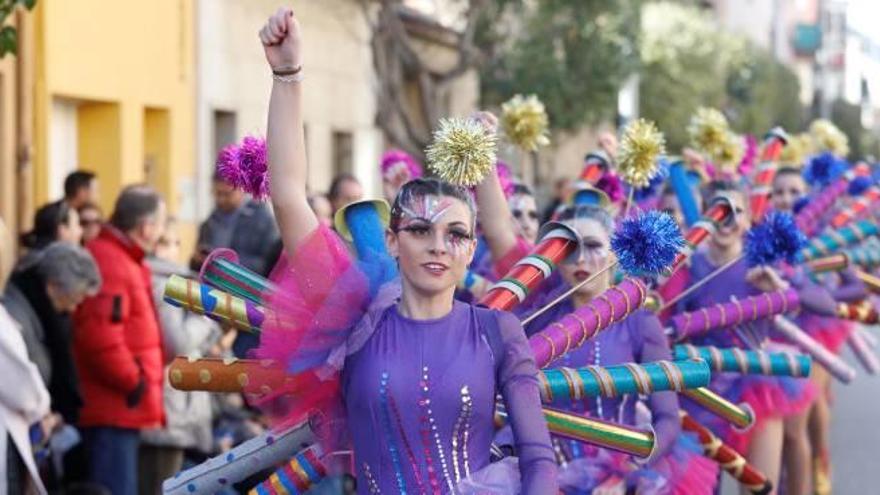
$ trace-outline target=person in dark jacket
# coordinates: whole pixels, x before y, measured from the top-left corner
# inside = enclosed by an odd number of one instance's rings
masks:
[[[80,412],[80,423],[89,457],[90,480],[103,485],[115,495],[136,493],[138,489],[137,477],[138,455],[141,429],[161,426],[164,422],[162,391],[163,360],[162,341],[151,291],[151,273],[144,256],[155,249],[165,223],[165,205],[159,195],[148,186],[138,185],[125,188],[117,200],[110,222],[104,226],[98,237],[87,245],[97,264],[103,280],[102,287],[96,296],[86,299],[74,315],[74,357],[79,374],[84,404]]]

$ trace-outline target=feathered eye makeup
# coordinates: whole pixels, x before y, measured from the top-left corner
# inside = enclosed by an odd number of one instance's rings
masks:
[[[405,232],[416,238],[428,238],[436,234],[442,235],[447,250],[455,257],[464,254],[468,245],[474,238],[473,229],[464,222],[454,221],[444,225],[439,222],[449,210],[454,202],[449,198],[426,195],[407,204],[401,203],[399,212],[395,212],[399,217],[396,231]]]

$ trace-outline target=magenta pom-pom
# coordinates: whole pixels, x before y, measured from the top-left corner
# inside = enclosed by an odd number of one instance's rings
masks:
[[[238,153],[239,155],[239,148],[237,144],[229,144],[219,152],[216,163],[216,174],[219,179],[229,184],[238,189],[243,188],[245,183],[244,177],[239,166]]]
[[[738,169],[740,174],[746,177],[750,176],[755,166],[758,155],[758,144],[757,139],[748,133],[744,138],[745,142],[745,148],[743,156]]]
[[[235,187],[248,193],[258,200],[265,199],[269,194],[269,176],[266,143],[264,139],[247,135],[241,143],[228,145],[220,151],[216,164],[216,171],[217,177]]]
[[[619,177],[615,174],[611,172],[606,172],[599,180],[596,185],[596,188],[604,192],[612,203],[616,203],[624,199],[624,193],[622,183]]]
[[[410,155],[404,151],[397,149],[390,149],[383,154],[380,164],[381,170],[383,177],[387,175],[390,169],[399,163],[405,164],[409,173],[410,180],[422,177],[423,173],[422,166]]]
[[[496,163],[496,172],[503,191],[506,198],[510,198],[514,191],[514,179],[509,167],[505,162],[498,160]]]

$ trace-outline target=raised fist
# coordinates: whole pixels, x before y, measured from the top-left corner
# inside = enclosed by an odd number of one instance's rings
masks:
[[[273,71],[278,70],[290,70],[302,65],[301,40],[301,31],[299,23],[291,9],[282,7],[273,14],[259,32],[259,36],[264,48],[266,59]]]

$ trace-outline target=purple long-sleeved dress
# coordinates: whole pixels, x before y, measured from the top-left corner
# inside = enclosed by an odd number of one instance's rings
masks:
[[[522,485],[521,494],[556,493],[556,467],[545,422],[542,415],[534,361],[519,321],[512,314],[482,309],[456,301],[450,313],[440,319],[418,320],[403,317],[393,305],[381,315],[375,331],[362,347],[346,359],[342,383],[349,430],[353,441],[359,493],[453,493],[460,482],[489,466],[489,452],[494,433],[493,418],[496,393],[501,393],[507,406],[516,441]],[[493,351],[492,332],[496,335],[501,355]]]

